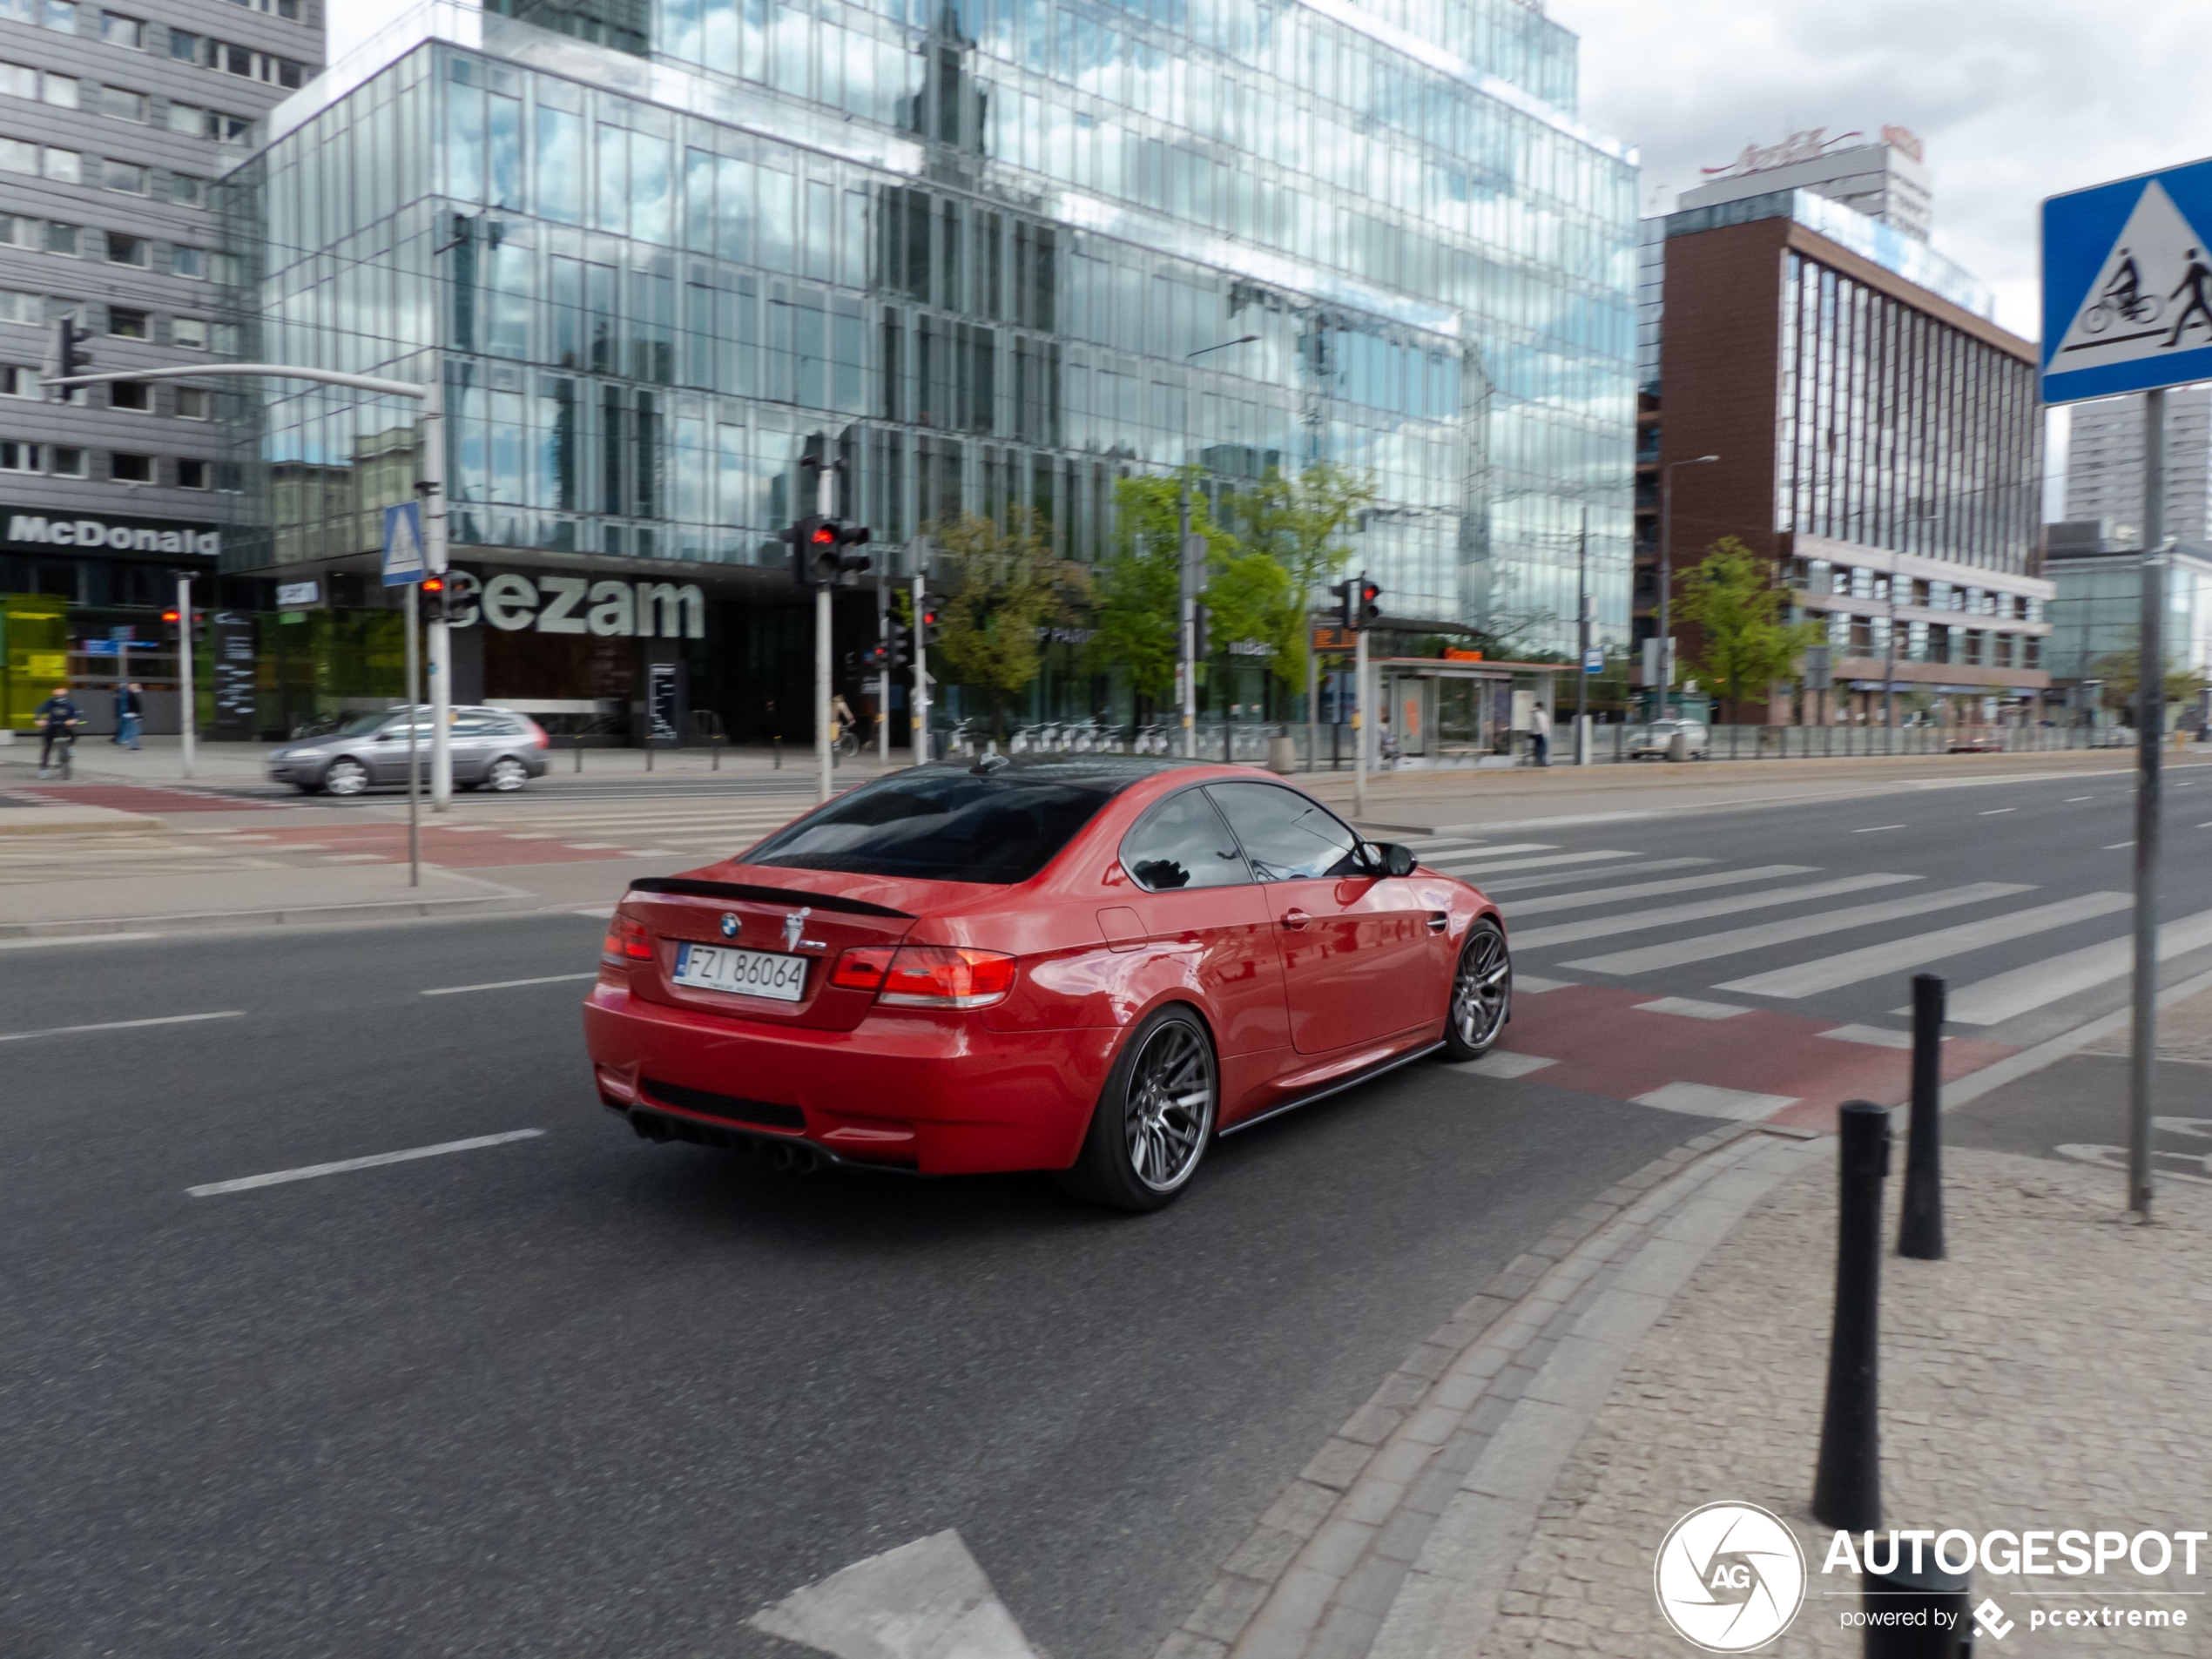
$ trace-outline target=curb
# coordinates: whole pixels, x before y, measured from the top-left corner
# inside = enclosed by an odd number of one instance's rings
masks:
[[[488,895],[370,901],[340,905],[300,906],[253,910],[0,923],[0,939],[58,937],[93,939],[110,934],[158,932],[429,918],[563,907],[546,906],[538,894],[502,888]]]
[[[1826,1150],[1827,1143],[1773,1136],[1746,1123],[1694,1136],[1583,1204],[1509,1264],[1416,1349],[1331,1438],[1223,1562],[1192,1611],[1157,1651],[1156,1659],[1426,1659],[1474,1654],[1555,1479],[1634,1347],[1704,1256],[1779,1179]]]

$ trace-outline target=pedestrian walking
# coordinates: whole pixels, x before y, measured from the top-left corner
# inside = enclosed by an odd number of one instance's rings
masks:
[[[1379,717],[1377,738],[1379,760],[1383,768],[1395,770],[1402,752],[1386,711]]]
[[[70,697],[66,685],[57,686],[51,695],[37,705],[34,712],[35,724],[42,732],[42,746],[37,776],[45,779],[51,771],[52,753],[55,745],[84,718],[81,710]]]
[[[134,752],[139,749],[143,712],[142,685],[134,682],[118,687],[115,695],[116,732],[110,741],[119,746]]]
[[[1531,718],[1531,750],[1533,765],[1548,768],[1551,720],[1550,713],[1541,703],[1534,705]]]

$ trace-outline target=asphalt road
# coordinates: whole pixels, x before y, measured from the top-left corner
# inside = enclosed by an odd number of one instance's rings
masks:
[[[580,980],[425,997],[423,990],[590,971],[601,923],[564,914],[430,925],[0,950],[0,1034],[236,1010],[236,1017],[0,1042],[0,1407],[12,1432],[0,1444],[0,1655],[790,1654],[744,1623],[759,1606],[875,1551],[957,1527],[1030,1636],[1060,1659],[1144,1659],[1285,1480],[1417,1340],[1562,1212],[1711,1121],[1546,1085],[1419,1067],[1221,1144],[1182,1204],[1136,1220],[1075,1207],[1043,1179],[779,1178],[729,1155],[638,1143],[593,1100],[577,1037]],[[1675,901],[1639,898],[1515,915],[1534,900],[1784,862],[1811,868],[1784,883],[1900,874],[1912,881],[1518,951],[1522,973],[1804,1012],[1902,1031],[1903,970],[1791,999],[1714,988],[1865,945],[2128,886],[2129,784],[2121,775],[1872,794],[1860,801],[1515,829],[1539,857],[1626,853],[1494,875],[1515,934]],[[2025,892],[1642,972],[1570,968],[1607,952],[1990,881]],[[2176,770],[2164,915],[2212,911],[2212,769]],[[2028,970],[2126,932],[2124,909],[1946,958],[1954,985]],[[541,1136],[294,1183],[194,1197],[190,1186],[533,1128]],[[2126,981],[2101,981],[1974,1034],[2017,1047],[2120,1005]],[[2168,961],[2168,981],[2212,967],[2202,948]],[[1656,877],[1616,867],[1683,860]]]
[[[7,1032],[239,1009],[239,1017],[10,1041],[0,1135],[0,1653],[26,1656],[792,1653],[744,1625],[756,1608],[868,1554],[956,1526],[1030,1635],[1060,1659],[1148,1655],[1282,1485],[1410,1347],[1561,1212],[1710,1123],[1542,1087],[1420,1067],[1223,1143],[1181,1203],[1157,1217],[1124,1218],[1074,1206],[1042,1178],[777,1177],[730,1155],[640,1143],[596,1103],[581,1060],[573,981],[425,998],[424,989],[590,970],[602,923],[564,914],[340,933],[299,932],[0,952]],[[543,1136],[287,1184],[194,1198],[189,1186],[527,1128]]]

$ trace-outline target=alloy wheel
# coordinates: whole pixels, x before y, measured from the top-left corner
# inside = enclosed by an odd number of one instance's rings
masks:
[[[1211,1052],[1199,1032],[1187,1022],[1174,1021],[1163,1024],[1148,1041],[1131,1069],[1127,1096],[1126,1145],[1131,1171],[1142,1184],[1154,1193],[1171,1193],[1189,1178],[1202,1156],[1214,1121],[1216,1085]]]
[[[324,787],[333,795],[348,797],[362,792],[368,786],[368,779],[366,769],[358,761],[341,758],[331,765],[324,780]]]
[[[527,770],[521,762],[510,757],[502,757],[494,762],[489,771],[487,780],[490,787],[496,792],[508,792],[521,789],[527,779]]]
[[[1510,960],[1502,936],[1492,927],[1477,927],[1463,951],[1454,981],[1451,1008],[1455,1035],[1467,1049],[1480,1051],[1494,1041],[1507,1013],[1511,979]]]

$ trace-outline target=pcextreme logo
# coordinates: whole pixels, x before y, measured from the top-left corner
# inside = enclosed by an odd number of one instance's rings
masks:
[[[1705,1651],[1730,1654],[1746,1652],[1770,1642],[1786,1630],[1800,1609],[1805,1596],[1806,1563],[1793,1534],[1776,1515],[1755,1505],[1720,1501],[1690,1511],[1670,1528],[1661,1545],[1655,1567],[1655,1591],[1662,1614],[1678,1635]]]

